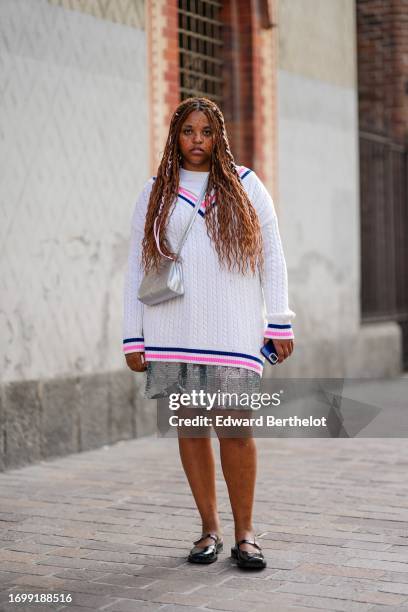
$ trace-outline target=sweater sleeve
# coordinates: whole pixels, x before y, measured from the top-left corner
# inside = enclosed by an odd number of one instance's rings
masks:
[[[145,185],[140,194],[136,202],[132,215],[130,237],[127,265],[124,282],[123,307],[123,350],[124,354],[136,352],[144,352],[143,318],[144,304],[137,297],[138,289],[144,274],[142,266],[142,242],[144,234],[145,219],[147,207],[153,181],[151,178]]]
[[[254,185],[253,196],[260,221],[264,247],[264,270],[260,274],[266,309],[267,324],[264,333],[264,337],[276,339],[294,339],[294,334],[292,327],[292,321],[296,315],[288,306],[288,280],[287,269],[278,225],[278,221],[273,201],[268,191],[255,172],[252,178]]]

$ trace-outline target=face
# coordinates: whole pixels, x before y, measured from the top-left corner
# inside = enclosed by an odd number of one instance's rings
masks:
[[[179,150],[183,158],[181,163],[182,167],[188,170],[199,171],[209,171],[210,167],[211,157],[214,144],[214,135],[208,119],[204,112],[200,111],[193,111],[187,116],[182,125],[179,137]]]

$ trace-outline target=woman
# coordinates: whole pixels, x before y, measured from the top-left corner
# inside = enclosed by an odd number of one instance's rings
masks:
[[[280,363],[292,353],[294,337],[291,322],[295,314],[288,306],[287,272],[273,202],[262,182],[253,170],[236,164],[230,149],[222,113],[215,103],[206,98],[190,98],[180,103],[173,115],[163,156],[156,176],[147,181],[138,199],[133,213],[131,239],[124,295],[124,330],[123,347],[127,364],[135,372],[146,372],[145,398],[168,397],[173,391],[259,391],[264,362],[260,347],[273,337]],[[256,472],[256,446],[253,436],[220,436],[217,429],[223,473],[227,484],[235,525],[235,544],[230,553],[241,568],[262,568],[267,565],[261,549],[255,540],[252,517]],[[193,563],[215,562],[223,544],[216,502],[214,456],[210,437],[185,436],[179,427],[179,447],[182,463],[202,520],[202,533],[187,559]],[[181,254],[185,295],[148,307],[137,299],[137,291],[144,274],[166,257],[174,258],[180,239],[206,180],[206,196],[200,207]]]

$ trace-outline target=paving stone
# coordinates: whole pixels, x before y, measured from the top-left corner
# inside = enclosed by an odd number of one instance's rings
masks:
[[[56,551],[57,547],[53,546],[37,544],[33,543],[30,541],[25,541],[27,542],[13,543],[13,542],[3,547],[2,545],[1,550],[6,550],[14,552],[33,553],[51,553]]]
[[[227,568],[222,568],[222,564],[217,562],[218,572],[208,572],[207,569],[204,573],[201,567],[196,567],[192,565],[187,568],[185,563],[181,567],[172,568],[156,566],[146,566],[135,571],[133,575],[150,577],[152,579],[178,579],[181,574],[184,580],[189,583],[192,581],[198,581],[203,584],[210,585],[219,585],[230,576]],[[114,573],[103,578],[108,584],[110,581],[110,576],[114,577],[115,573]],[[128,570],[126,574],[131,573]]]
[[[158,603],[143,601],[120,599],[110,606],[109,606],[103,610],[107,612],[138,612],[139,610],[151,612],[164,611],[169,612],[174,609],[174,612],[177,608],[173,606],[169,606]],[[187,612],[192,610],[197,611],[197,608],[188,606],[177,606],[183,612]]]
[[[296,611],[296,606],[314,607],[320,610],[340,610],[361,611],[368,612],[369,606],[356,607],[358,604],[346,608],[347,602],[341,602],[331,599],[315,597],[307,598],[303,596],[277,593],[268,593],[267,595],[263,594],[259,595],[258,602],[253,596],[251,600],[247,599],[243,602],[241,596],[239,600],[224,601],[220,602],[214,599],[210,600],[208,607],[218,610],[228,610],[240,612],[241,611],[253,610],[267,612],[282,611],[280,610],[292,606],[294,611]]]
[[[163,579],[147,577],[119,575],[117,574],[109,579],[98,579],[98,584],[111,585],[130,587],[149,588],[162,589],[162,593],[169,590],[180,593],[186,593],[206,586],[199,579],[198,575],[196,580],[189,579],[187,582],[179,573],[177,577],[169,577],[167,580]]]
[[[22,575],[40,575],[45,576],[50,575],[62,568],[50,565],[40,565],[36,563],[16,563],[8,562],[2,564],[3,568],[7,568],[7,572],[13,573],[15,578],[16,578]]]
[[[13,562],[24,563],[28,564],[32,562],[35,556],[31,553],[10,550],[4,549],[0,549],[0,562],[5,568],[8,561]]]
[[[358,578],[362,577],[376,579],[384,577],[385,572],[381,570],[362,568],[357,567],[357,568],[340,565],[317,563],[305,563],[298,566],[294,572],[287,572],[288,579],[291,580],[291,574],[297,575],[302,574],[306,577],[310,576],[312,574],[318,576],[332,575],[333,576],[346,576]],[[278,577],[283,576],[285,573],[280,573]]]
[[[322,608],[308,607],[310,606],[304,607],[300,605],[293,606],[291,605],[287,606],[281,602],[279,606],[279,612],[321,612]],[[264,604],[260,604],[254,606],[251,611],[258,612],[271,612],[271,608],[269,604],[265,605]]]
[[[108,605],[112,603],[114,599],[108,596],[101,596],[84,593],[73,593],[72,603],[66,608],[70,609],[71,604],[72,605],[91,608],[93,610],[97,610]]]
[[[408,563],[389,562],[387,561],[363,559],[351,559],[343,563],[345,566],[352,567],[382,570],[386,571],[387,570],[404,573],[408,573]]]
[[[280,604],[279,608],[279,612],[321,612],[322,608],[309,607],[297,606],[299,605],[293,606],[285,606],[284,604]],[[252,608],[253,612],[271,612],[271,607],[268,605],[260,604]]]
[[[323,597],[331,597],[343,600],[347,600],[355,602],[378,603],[382,603],[385,605],[398,605],[403,603],[408,597],[388,593],[376,592],[365,590],[359,591],[355,589],[342,587],[342,588],[331,587],[326,585],[313,585],[294,583],[282,585],[278,588],[278,592],[285,592],[302,594],[307,596],[311,595],[315,595]]]
[[[162,612],[197,612],[197,608],[189,606],[173,604],[165,604],[156,609]],[[200,610],[202,609],[206,611],[209,609],[206,607],[204,608],[200,608]]]
[[[368,591],[372,591],[373,587],[381,593],[392,593],[408,596],[408,583],[387,582],[381,580],[371,581],[373,580],[360,579],[338,576],[335,577],[329,576],[321,581],[321,584],[333,586],[343,586],[350,587],[351,585]]]
[[[15,574],[13,572],[7,571],[0,571],[0,589],[2,589],[7,585],[13,582],[15,578]]]
[[[47,555],[49,556],[42,557],[38,559],[37,564],[39,566],[50,566],[60,568],[69,568],[69,567],[77,569],[86,568],[91,568],[95,567],[93,560],[86,559],[74,557],[75,558],[64,556],[57,556]]]
[[[196,593],[184,594],[170,592],[162,593],[154,593],[148,594],[150,593],[144,593],[145,600],[153,601],[159,603],[164,603],[179,604],[184,606],[188,605],[198,607],[203,606],[207,604],[209,600],[208,592],[206,593],[204,592],[200,594]]]
[[[66,591],[72,593],[80,593],[100,595],[108,595],[112,597],[122,597],[125,591],[128,597],[135,595],[139,595],[140,588],[134,588],[111,584],[107,584],[85,580],[64,580],[51,576],[23,576],[15,580],[16,585],[28,585],[34,587],[48,589],[53,589],[57,591]],[[144,582],[145,586],[151,583],[151,579],[145,578]]]
[[[370,608],[370,612],[403,612],[407,610],[408,609],[405,605],[404,607],[398,606],[388,606],[378,605],[380,606],[375,605]]]
[[[214,600],[212,597],[209,604],[203,609],[207,610],[209,608],[210,610],[240,612],[248,612],[248,609],[252,611],[257,609],[257,604],[252,603],[249,605],[247,601],[231,600]],[[271,608],[271,604],[268,603],[267,607],[270,612],[274,609],[279,610],[280,612],[281,608],[278,600],[275,605],[279,604],[279,608],[275,608]]]
[[[84,553],[82,558],[88,559],[112,561],[128,563],[138,563],[140,559],[146,558],[144,560],[154,559],[156,563],[161,558],[168,559],[171,563],[173,559],[178,561],[179,564],[184,560],[180,550],[173,550],[169,548],[160,550],[154,547],[147,547],[137,546],[139,553],[131,553],[108,551],[101,551],[97,550]]]
[[[408,574],[405,572],[391,572],[387,571],[382,574],[381,579],[386,582],[389,582],[394,583],[392,582],[401,583],[408,583]]]
[[[82,606],[74,605],[70,604],[72,605],[61,608],[61,610],[65,610],[67,612],[91,612],[89,611],[93,609],[91,608],[86,606]],[[27,612],[33,612],[33,610],[31,610]]]
[[[57,571],[53,571],[48,574],[54,576],[57,578],[71,580],[82,580],[97,581],[103,578],[107,573],[103,570],[99,571],[95,571],[84,568],[76,570],[77,569],[63,569],[59,568]]]
[[[33,612],[34,609],[37,612],[50,612],[50,610],[56,611],[60,609],[59,607],[55,607],[55,605],[51,604],[35,604],[35,606],[31,604],[27,606],[13,603],[14,604],[3,604],[1,608],[1,612],[14,612],[16,609],[20,612]],[[82,612],[86,609],[82,608]],[[87,611],[89,612],[89,607]]]
[[[103,562],[99,561],[92,563],[88,564],[84,567],[78,568],[72,568],[75,571],[88,570],[88,568],[92,568],[91,571],[100,572],[102,575],[108,573],[116,573],[134,575],[140,570],[143,566],[136,564],[131,564],[108,562]],[[50,573],[56,574],[70,568],[65,568],[60,566],[52,569]],[[41,567],[49,567],[45,565]]]
[[[8,525],[3,522],[1,523],[0,524],[0,528],[5,531],[1,532],[0,530],[0,548],[5,547],[10,543],[12,543],[15,541],[14,532],[8,533],[10,532],[6,531]]]

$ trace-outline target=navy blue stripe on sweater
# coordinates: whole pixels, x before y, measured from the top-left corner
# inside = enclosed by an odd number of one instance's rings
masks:
[[[268,328],[281,329],[287,329],[292,327],[292,325],[290,324],[268,324]]]
[[[195,207],[195,203],[190,200],[185,196],[180,194],[178,194],[178,196],[179,198],[184,200],[193,207]],[[205,213],[200,209],[197,214],[198,214],[203,217],[205,216]]]
[[[190,206],[194,208],[195,207],[195,203],[193,202],[185,196],[179,193],[177,198],[179,198],[190,204]],[[247,169],[240,177],[241,181],[249,174],[253,171],[251,169]],[[198,214],[204,219],[206,212],[200,209],[198,212]],[[212,206],[216,205],[216,201],[215,201],[210,205]],[[153,180],[156,180],[157,176],[152,176]]]

